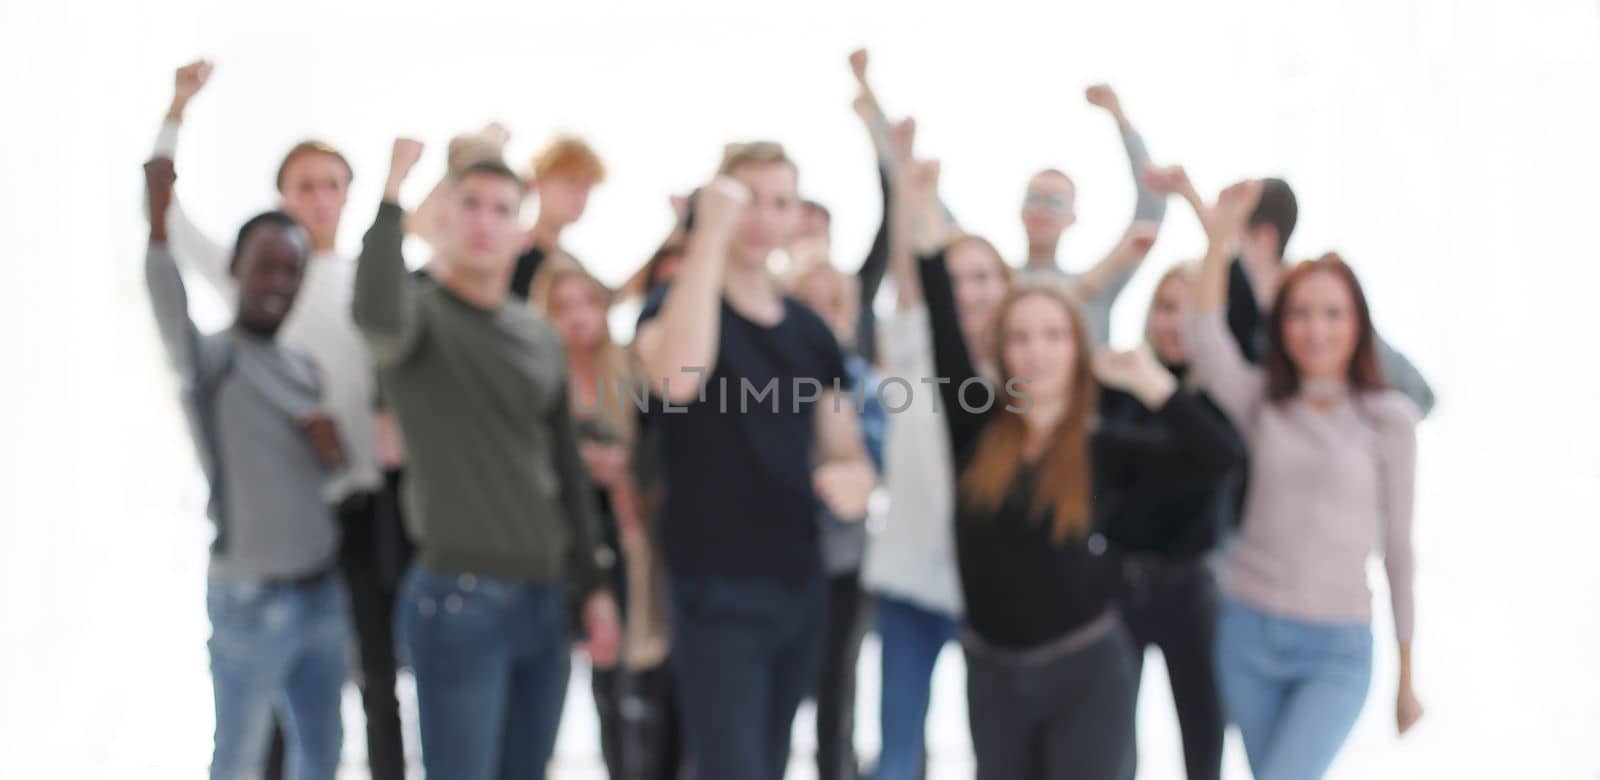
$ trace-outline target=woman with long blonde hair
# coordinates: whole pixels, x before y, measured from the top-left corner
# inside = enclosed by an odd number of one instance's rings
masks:
[[[580,452],[594,484],[605,541],[620,557],[613,569],[613,591],[619,594],[625,626],[620,669],[593,669],[592,685],[601,728],[602,753],[611,777],[675,777],[681,754],[666,665],[668,647],[660,572],[630,463],[637,439],[639,408],[644,392],[629,352],[612,338],[606,317],[613,293],[600,281],[575,265],[546,265],[531,284],[530,305],[544,314],[562,337],[572,383],[569,394],[578,429]],[[625,699],[643,706],[644,718],[624,719]]]

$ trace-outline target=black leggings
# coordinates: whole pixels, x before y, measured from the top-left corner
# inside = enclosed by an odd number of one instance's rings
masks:
[[[1213,575],[1203,560],[1173,561],[1140,556],[1126,558],[1123,563],[1123,584],[1119,605],[1131,635],[1136,692],[1146,649],[1153,644],[1161,650],[1167,668],[1181,731],[1187,777],[1191,780],[1217,780],[1220,776],[1226,721],[1215,676],[1214,653],[1218,604],[1217,589]]]
[[[815,691],[817,752],[816,759],[819,780],[856,780],[859,776],[858,760],[854,746],[856,695],[856,672],[861,648],[870,620],[870,602],[860,585],[858,571],[830,577],[827,620]]]
[[[966,642],[969,717],[979,780],[1130,780],[1133,775],[1133,729],[1135,682],[1127,631],[1118,619],[1110,631],[1087,646],[1040,661],[1021,661]]]

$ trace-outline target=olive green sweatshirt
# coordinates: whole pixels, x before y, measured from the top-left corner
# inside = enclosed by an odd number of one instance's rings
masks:
[[[353,315],[376,360],[383,392],[397,419],[408,456],[404,497],[408,529],[418,545],[418,562],[433,571],[548,583],[565,582],[584,595],[600,586],[602,554],[592,491],[579,452],[569,405],[566,360],[557,332],[513,297],[491,310],[469,303],[432,279],[407,273],[401,250],[403,212],[396,204],[384,202],[365,237],[355,277]]]

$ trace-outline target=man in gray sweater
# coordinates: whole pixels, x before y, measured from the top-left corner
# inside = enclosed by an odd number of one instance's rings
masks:
[[[356,276],[352,311],[379,367],[380,382],[398,421],[410,459],[405,487],[406,522],[417,545],[416,562],[402,586],[397,622],[416,677],[424,764],[428,776],[457,779],[544,778],[563,704],[569,657],[564,621],[567,588],[581,601],[590,652],[599,667],[615,663],[619,622],[611,594],[602,588],[607,557],[601,549],[592,492],[577,446],[563,348],[554,329],[506,292],[522,234],[517,219],[525,188],[519,177],[499,162],[476,162],[452,174],[439,222],[437,256],[424,276],[408,274],[401,251],[404,214],[398,204],[400,186],[422,153],[420,142],[397,139],[383,201],[364,241]]]
[[[344,465],[345,457],[333,419],[323,409],[323,381],[311,358],[283,347],[277,334],[298,293],[311,246],[306,234],[286,213],[269,211],[248,221],[241,230],[229,266],[239,292],[236,318],[230,329],[203,336],[189,318],[185,286],[167,242],[167,215],[176,176],[171,158],[155,158],[145,168],[151,217],[145,275],[161,340],[181,383],[185,411],[211,491],[207,512],[217,528],[208,572],[207,609],[213,632],[208,642],[216,711],[212,779],[253,777],[263,761],[275,706],[286,706],[291,729],[288,747],[298,777],[334,780],[341,750],[340,691],[345,680],[349,609],[337,570],[337,532],[322,491],[330,472]]]

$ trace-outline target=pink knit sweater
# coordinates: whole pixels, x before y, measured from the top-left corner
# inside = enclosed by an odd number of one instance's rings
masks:
[[[1417,408],[1399,391],[1354,392],[1344,383],[1306,382],[1296,396],[1279,403],[1267,399],[1265,371],[1246,362],[1219,312],[1193,314],[1184,335],[1194,377],[1239,428],[1250,448],[1250,476],[1241,535],[1230,553],[1221,584],[1225,593],[1267,612],[1310,622],[1369,622],[1372,615],[1366,563],[1375,550],[1382,555],[1389,582],[1397,637],[1409,642],[1413,626],[1413,561],[1412,530]],[[1311,399],[1333,403],[1313,405]]]

